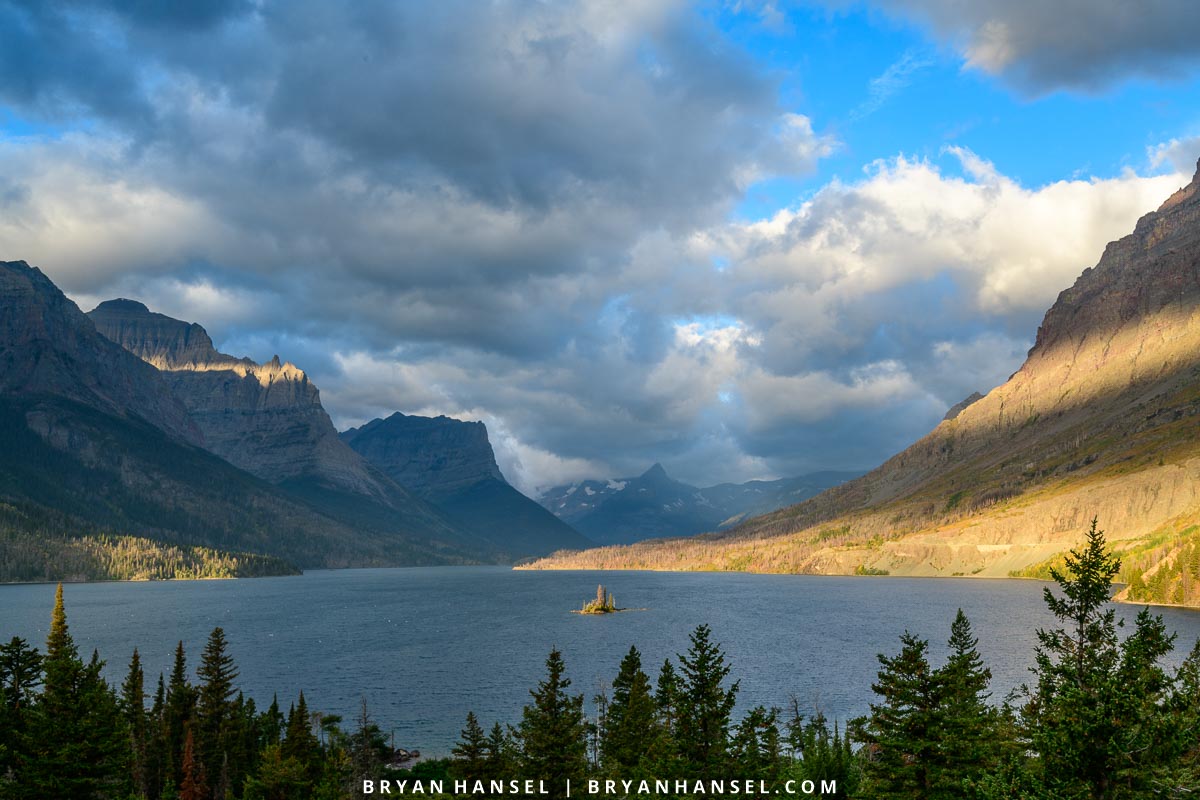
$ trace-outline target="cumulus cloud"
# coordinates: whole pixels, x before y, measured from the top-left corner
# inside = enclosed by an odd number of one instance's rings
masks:
[[[973,3],[954,0],[874,0],[874,4],[892,13],[926,22],[939,38],[960,50],[968,66],[1001,76],[1027,92],[1040,93],[1062,88],[1095,91],[1133,77],[1164,79],[1179,78],[1194,71],[1200,59],[1195,43],[1200,34],[1200,18],[1190,0],[1150,0],[1136,4],[1119,0],[981,0]]]

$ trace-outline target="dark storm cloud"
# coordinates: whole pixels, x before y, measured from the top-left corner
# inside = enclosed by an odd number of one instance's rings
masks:
[[[1062,88],[1097,90],[1133,77],[1172,79],[1189,74],[1200,61],[1200,17],[1192,0],[1145,0],[1136,3],[1125,0],[982,0],[973,3],[956,0],[877,0],[877,5],[892,12],[927,22],[940,38],[960,48],[970,65],[1001,75],[1025,91],[1040,93]]]
[[[336,421],[348,425],[396,410],[486,419],[504,464],[523,488],[588,475],[637,474],[656,459],[696,484],[790,474],[807,469],[869,467],[922,432],[953,402],[997,383],[1018,364],[1028,335],[1022,326],[1084,267],[1077,255],[1122,231],[1165,191],[1138,178],[1024,190],[966,151],[954,151],[968,177],[948,178],[933,164],[899,159],[876,167],[857,183],[828,185],[802,206],[754,223],[729,222],[730,212],[755,180],[804,172],[836,145],[777,102],[777,85],[693,9],[673,0],[472,3],[290,2],[17,4],[0,0],[0,106],[36,131],[0,142],[0,249],[36,262],[86,307],[112,296],[138,297],[159,311],[204,324],[226,351],[263,360],[276,353],[310,371]],[[1044,212],[1048,207],[1079,209],[1066,223]],[[1183,143],[1161,156],[1175,164]]]

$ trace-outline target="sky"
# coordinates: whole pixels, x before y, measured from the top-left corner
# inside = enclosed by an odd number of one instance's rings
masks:
[[[504,475],[526,493],[579,479],[632,476],[660,461],[674,477],[700,485],[874,466],[928,432],[956,401],[1000,384],[1021,365],[1046,309],[1104,249],[1193,176],[1200,146],[1200,18],[1188,0],[1031,0],[818,2],[635,0],[441,0],[435,3],[315,0],[71,0],[55,3],[0,0],[0,258],[36,264],[86,311],[109,297],[138,298],[157,311],[204,325],[223,351],[264,361],[276,354],[308,371],[339,429],[395,412],[485,420]]]

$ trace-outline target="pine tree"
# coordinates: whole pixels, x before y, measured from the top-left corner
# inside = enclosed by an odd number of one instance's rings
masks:
[[[147,795],[146,765],[147,746],[146,742],[147,724],[145,705],[144,676],[138,651],[135,647],[130,663],[129,669],[121,690],[121,707],[130,736],[131,766],[131,778],[136,796],[143,797]]]
[[[691,645],[687,654],[679,656],[682,675],[677,693],[677,731],[675,737],[677,751],[689,773],[701,777],[720,778],[726,769],[730,722],[738,688],[736,681],[727,690],[722,685],[730,671],[720,647],[710,641],[711,631],[707,625],[699,625],[691,635]]]
[[[522,767],[529,777],[544,780],[552,796],[563,797],[568,780],[577,781],[583,777],[587,768],[587,742],[582,696],[569,696],[566,691],[572,683],[564,675],[565,668],[561,654],[557,649],[552,649],[546,661],[547,677],[531,693],[534,702],[524,708],[519,734],[522,751]]]
[[[608,774],[625,778],[642,777],[644,773],[644,761],[651,752],[659,733],[655,704],[648,677],[642,668],[640,654],[636,647],[632,647],[621,662],[617,676],[613,683],[613,697],[606,710],[605,721],[600,743],[602,762]]]
[[[880,697],[880,702],[871,704],[869,717],[858,721],[857,738],[868,747],[864,775],[867,795],[873,797],[924,799],[929,796],[935,785],[935,764],[940,724],[937,685],[927,659],[928,642],[906,632],[901,637],[902,649],[898,655],[890,658],[882,654],[877,655],[882,668],[871,690]]]

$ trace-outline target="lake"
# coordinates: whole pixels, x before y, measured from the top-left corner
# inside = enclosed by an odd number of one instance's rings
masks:
[[[223,626],[240,671],[239,686],[263,707],[277,691],[283,708],[303,689],[310,707],[354,719],[363,696],[380,727],[395,732],[397,745],[445,755],[456,740],[468,710],[474,710],[486,728],[496,721],[515,724],[532,687],[543,677],[545,656],[556,645],[563,653],[573,690],[590,698],[611,681],[631,643],[637,645],[653,682],[664,659],[686,650],[690,631],[707,622],[741,683],[739,707],[786,706],[794,695],[805,711],[816,705],[840,720],[866,712],[879,652],[896,653],[904,629],[931,640],[932,660],[941,664],[955,611],[961,606],[972,622],[998,698],[1029,678],[1036,628],[1053,624],[1041,598],[1043,583],[1030,581],[828,577],[713,573],[595,572],[516,572],[500,566],[312,571],[302,576],[231,581],[75,584],[64,587],[69,626],[84,657],[98,647],[113,682],[122,680],[133,647],[139,647],[151,692],[158,673],[169,671],[176,641],[183,640],[193,672],[210,629]],[[53,601],[53,585],[0,586],[0,638],[18,635],[43,647]],[[1170,629],[1179,632],[1174,663],[1178,663],[1200,635],[1200,611],[1160,609]],[[646,609],[602,616],[570,614],[593,597],[600,581],[613,593],[619,606]],[[1119,615],[1131,619],[1137,607],[1118,606]]]

